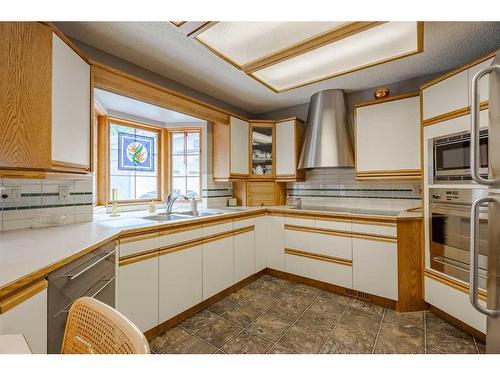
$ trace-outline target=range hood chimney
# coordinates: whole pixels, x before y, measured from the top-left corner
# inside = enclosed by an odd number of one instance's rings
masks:
[[[299,163],[299,169],[305,169],[335,167],[354,167],[354,155],[352,130],[349,123],[345,97],[343,91],[338,89],[320,91],[311,97],[306,124],[306,133]]]

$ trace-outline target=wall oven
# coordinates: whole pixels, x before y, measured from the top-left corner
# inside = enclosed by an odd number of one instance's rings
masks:
[[[470,131],[458,134],[436,138],[433,140],[434,172],[434,180],[441,181],[450,181],[471,180],[470,165]],[[480,130],[480,174],[484,176],[488,176],[488,129]]]
[[[487,195],[487,189],[451,189],[435,188],[429,190],[430,198],[429,220],[430,238],[430,268],[468,283],[469,279],[470,235],[470,212],[472,201],[476,198]],[[479,287],[486,289],[488,242],[488,220],[487,207],[481,207],[479,219],[479,241],[480,245],[479,266]]]

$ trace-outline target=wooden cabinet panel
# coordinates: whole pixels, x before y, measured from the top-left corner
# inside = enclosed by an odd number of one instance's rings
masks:
[[[328,283],[348,288],[352,288],[352,267],[348,265],[344,265],[295,255],[285,254],[285,271],[289,273]]]
[[[91,106],[90,67],[86,62],[55,34],[53,34],[52,47],[52,159],[56,165],[67,166],[88,169],[90,165],[90,116]]]
[[[33,353],[38,354],[43,354],[47,353],[47,288],[44,289],[11,309],[0,315],[0,335],[17,334],[23,334],[27,342]]]
[[[396,176],[420,175],[420,108],[419,95],[382,102],[366,105],[361,104],[356,110],[356,169],[357,177],[372,177],[398,175]]]
[[[260,216],[255,218],[255,232],[254,236],[255,258],[255,265],[254,272],[258,272],[267,267],[267,216]]]
[[[203,242],[203,299],[206,299],[233,285],[233,267],[234,263],[233,258],[233,235],[218,240]]]
[[[117,284],[118,288],[117,309],[128,318],[143,332],[155,327],[159,324],[158,309],[158,257],[154,257],[148,259],[120,266],[118,269],[118,280]]]
[[[252,231],[234,235],[233,239],[234,251],[234,284],[250,276],[254,273],[255,251],[255,233],[252,229]]]
[[[394,300],[398,300],[398,273],[397,242],[388,242],[376,240],[353,238],[352,264],[353,272],[353,288],[357,290],[384,297]]]
[[[163,322],[175,316],[202,301],[202,243],[194,246],[162,255],[159,258],[159,321]]]
[[[282,271],[284,270],[284,216],[279,216],[269,215],[267,218],[267,266],[270,268]]]
[[[218,123],[212,123],[212,159],[213,177],[215,181],[225,181],[229,180],[230,174],[230,127],[228,124]]]
[[[52,32],[48,27],[34,22],[0,22],[0,131],[2,135],[0,142],[0,167],[15,168],[47,169],[51,167],[51,100],[50,89],[52,84],[51,73],[52,49]]]
[[[467,69],[433,85],[426,88],[422,91],[423,99],[423,120],[425,120],[464,108],[469,105],[468,84],[468,74]]]
[[[231,116],[230,121],[230,175],[237,177],[249,177],[249,123],[240,119]]]

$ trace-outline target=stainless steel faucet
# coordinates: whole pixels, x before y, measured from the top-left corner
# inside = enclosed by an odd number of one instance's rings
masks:
[[[188,200],[188,199],[185,195],[179,194],[172,192],[170,192],[167,196],[165,203],[166,207],[165,208],[165,212],[167,215],[171,214],[173,206],[174,203],[177,199],[182,197],[183,199]]]

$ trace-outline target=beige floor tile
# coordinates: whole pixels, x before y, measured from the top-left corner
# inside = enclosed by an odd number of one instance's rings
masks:
[[[307,308],[311,302],[309,299],[299,295],[288,294],[277,302],[277,303],[266,312],[281,319],[287,321],[291,323],[295,321]]]
[[[427,338],[427,353],[432,354],[477,354],[476,346],[473,341],[458,338],[444,334],[428,331],[426,336]]]
[[[196,332],[196,335],[215,347],[220,348],[227,342],[234,337],[240,332],[242,331],[242,328],[235,325],[221,318],[217,318],[217,319],[207,325]]]
[[[280,338],[283,334],[291,325],[271,315],[267,314],[262,314],[258,319],[248,326],[247,330],[274,342]]]
[[[270,349],[273,344],[269,341],[262,338],[254,334],[247,331],[243,331],[237,336],[233,339],[224,345],[221,349],[225,352],[229,354],[265,354]]]
[[[382,336],[386,336],[409,344],[414,346],[418,346],[424,349],[424,330],[411,325],[399,324],[394,324],[383,322],[379,334]]]
[[[402,340],[398,340],[391,337],[383,336],[379,336],[376,343],[375,352],[377,354],[424,354],[424,348],[419,345],[415,345],[408,341]]]
[[[156,353],[163,353],[167,350],[173,345],[179,342],[191,334],[178,326],[175,326],[159,335],[150,341],[150,349]]]
[[[175,345],[166,353],[171,354],[210,354],[214,353],[218,351],[218,349],[201,340],[201,339],[193,335],[191,335],[186,339]]]
[[[349,307],[342,317],[341,322],[353,326],[367,330],[371,332],[377,332],[380,326],[382,316],[377,315],[366,311],[353,308]]]
[[[241,303],[242,306],[248,306],[258,311],[264,312],[265,311],[278,300],[278,299],[271,296],[263,293],[260,291],[258,292]]]
[[[254,309],[249,306],[241,306],[239,305],[226,312],[221,316],[224,318],[239,326],[246,327],[250,324],[261,315],[261,312]]]
[[[318,353],[321,349],[326,339],[326,337],[319,335],[300,326],[295,325],[290,328],[290,330],[279,340],[279,344],[288,349],[293,351],[297,353],[309,354]]]
[[[234,300],[230,297],[226,297],[215,303],[207,307],[207,310],[213,313],[218,315],[222,315],[222,314],[236,305],[236,301]]]
[[[436,332],[452,336],[458,338],[469,340],[473,341],[472,336],[451,324],[442,319],[430,312],[426,312],[426,329],[429,331]]]
[[[360,352],[340,342],[335,340],[331,338],[327,340],[327,341],[324,345],[323,349],[321,350],[321,354],[360,354]]]
[[[353,326],[345,324],[341,321],[332,334],[331,338],[344,344],[351,348],[355,349],[362,353],[371,353],[373,349],[375,342],[377,331],[369,330],[362,326]]]
[[[309,308],[303,314],[296,323],[298,325],[306,328],[316,333],[324,336],[328,336],[331,332],[340,318],[340,315],[334,314],[329,314],[324,312],[320,310]]]
[[[195,332],[201,328],[205,326],[216,319],[217,319],[217,316],[205,309],[197,313],[179,324],[181,327],[191,332]]]
[[[289,350],[278,344],[275,344],[273,348],[270,350],[268,354],[297,354]]]

